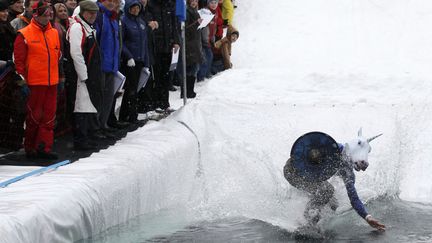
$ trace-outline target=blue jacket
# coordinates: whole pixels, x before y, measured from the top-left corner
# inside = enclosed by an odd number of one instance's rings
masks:
[[[108,73],[116,73],[119,69],[119,24],[116,17],[116,13],[114,13],[105,8],[100,2],[97,2],[99,9],[98,15],[94,25],[96,29],[96,37],[98,42],[100,46],[102,59],[102,71]]]
[[[125,4],[124,11],[125,14],[122,19],[122,39],[123,41],[122,56],[125,62],[126,61],[132,58],[136,61],[143,62],[145,67],[149,67],[149,54],[147,32],[146,28],[148,28],[145,23],[143,19],[139,16],[134,16],[129,13],[129,8],[134,5],[138,4],[142,7],[142,6],[138,0],[127,0]]]
[[[342,179],[345,185],[350,202],[355,211],[363,218],[365,218],[368,214],[364,206],[364,205],[358,196],[355,186],[355,176],[354,171],[352,167],[353,166],[348,163],[342,163],[340,168],[338,172],[338,174]],[[343,149],[343,145],[338,143],[340,151],[344,150]]]

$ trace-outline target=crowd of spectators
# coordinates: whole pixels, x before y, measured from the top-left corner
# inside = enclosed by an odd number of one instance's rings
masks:
[[[196,98],[194,83],[211,77],[217,73],[231,68],[231,44],[237,40],[239,33],[233,26],[234,8],[233,0],[187,0],[185,31],[186,61],[186,80],[182,81],[181,69],[170,71],[172,53],[178,51],[182,45],[180,23],[175,15],[176,0],[99,0],[95,2],[91,0],[0,0],[0,148],[14,151],[23,148],[27,158],[57,159],[58,155],[52,151],[54,137],[73,132],[74,150],[91,150],[97,148],[97,140],[113,138],[116,131],[141,122],[138,118],[138,114],[152,111],[167,112],[171,111],[169,100],[170,91],[177,89],[172,84],[186,84],[186,98]],[[215,16],[206,27],[198,29],[202,21],[200,12],[202,8]],[[122,74],[127,78],[121,92],[115,89],[116,80]],[[149,78],[144,87],[139,87],[140,80],[145,73]],[[119,114],[115,115],[116,100],[122,96]],[[185,95],[181,89],[181,98]]]

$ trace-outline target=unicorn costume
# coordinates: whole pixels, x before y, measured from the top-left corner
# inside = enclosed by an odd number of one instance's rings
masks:
[[[317,132],[312,132],[304,135],[297,139],[291,150],[291,157],[286,163],[284,167],[284,176],[291,185],[310,194],[311,198],[306,207],[304,215],[310,224],[315,225],[320,219],[319,215],[322,208],[328,204],[332,210],[336,210],[338,206],[337,200],[334,196],[334,188],[327,180],[334,175],[340,176],[344,182],[351,205],[360,216],[367,221],[369,216],[362,202],[359,198],[355,186],[355,178],[354,169],[358,171],[367,169],[368,164],[366,160],[354,163],[351,158],[347,155],[345,146],[339,143],[325,133]],[[368,143],[369,148],[365,148],[370,151],[370,147]]]

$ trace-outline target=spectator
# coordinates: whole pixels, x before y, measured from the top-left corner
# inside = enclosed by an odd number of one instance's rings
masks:
[[[199,71],[197,75],[197,81],[199,82],[204,80],[204,78],[211,78],[211,70],[213,59],[213,54],[212,47],[214,46],[215,40],[216,29],[217,15],[215,15],[211,22],[204,28],[201,31],[202,48],[204,56],[204,62],[200,66]],[[213,14],[216,9],[218,2],[217,0],[208,0],[206,10],[211,11]],[[213,8],[213,13],[212,11]]]
[[[124,9],[125,16],[122,19],[122,28],[123,44],[122,55],[125,68],[126,81],[124,93],[119,116],[119,120],[125,122],[130,122],[134,123],[138,121],[137,104],[137,91],[140,75],[143,68],[149,68],[149,62],[147,38],[147,26],[143,19],[139,16],[142,9],[141,3],[137,0],[127,0]]]
[[[117,99],[118,98],[123,95],[123,90],[122,90],[115,93],[113,100],[113,104],[112,104],[110,113],[108,117],[107,124],[110,128],[121,129],[128,127],[131,123],[119,121],[116,116],[115,114],[115,110]],[[116,14],[116,17],[115,17],[118,22],[119,28],[118,34],[119,40],[119,50],[117,58],[118,60],[119,66],[121,66],[121,51],[123,48],[122,29],[120,28],[122,25],[121,15],[123,15],[123,11],[122,7],[124,7],[121,1],[120,0],[116,0],[114,1],[115,5],[114,10]],[[123,69],[121,73],[124,73]]]
[[[56,120],[55,135],[58,136],[66,133],[70,131],[71,127],[70,121],[71,117],[67,113],[66,104],[67,106],[66,99],[67,101],[65,89],[63,87],[59,87],[62,92],[58,92],[57,110],[56,115]],[[52,25],[58,32],[60,41],[61,51],[64,54],[64,48],[66,41],[66,33],[69,28],[69,22],[67,10],[66,6],[62,3],[55,3],[54,8]],[[60,73],[64,73],[64,58],[62,58],[59,64]],[[65,77],[60,77],[60,81],[61,81],[59,85],[63,85],[65,82]]]
[[[18,18],[16,17],[24,12],[24,4],[23,0],[11,0],[9,3],[9,13],[8,20],[9,22],[16,18]]]
[[[213,73],[213,66],[214,56],[221,56],[221,54],[220,49],[215,48],[214,46],[215,42],[221,39],[222,39],[223,33],[223,21],[221,15],[221,11],[218,4],[218,0],[209,0],[208,3],[208,9],[214,14],[214,18],[213,19],[209,24],[209,38],[210,44],[212,51],[212,60],[207,65],[209,70],[212,75]]]
[[[10,64],[11,64],[13,48],[13,43],[16,36],[16,31],[13,29],[8,20],[8,14],[9,16],[8,7],[8,1],[6,0],[0,0],[0,34],[1,32],[0,39],[1,37],[0,46],[0,61],[4,61],[0,67],[0,71],[5,68],[5,67],[8,61],[10,66]]]
[[[155,63],[154,67],[155,85],[154,93],[156,101],[155,106],[163,110],[169,110],[170,105],[169,102],[170,77],[169,72],[173,48],[177,52],[180,47],[180,39],[177,22],[178,23],[175,13],[175,0],[150,0],[148,6],[149,10],[152,15],[152,21],[156,21],[158,24],[158,28],[153,31],[154,43]]]
[[[65,39],[66,33],[66,32],[69,28],[68,12],[66,5],[62,3],[58,3],[54,5],[54,26],[57,30],[58,31],[62,42],[62,39]]]
[[[225,26],[223,25],[224,23],[222,15],[222,6],[223,0],[218,0],[218,3],[215,10],[213,11],[212,9],[212,13],[215,14],[215,18],[217,22],[216,21],[216,26],[215,41],[217,41],[223,38],[223,29]]]
[[[221,8],[223,23],[224,26],[228,26],[233,24],[234,10],[234,6],[232,2],[232,0],[223,0],[221,7]]]
[[[148,55],[149,59],[150,70],[151,74],[145,86],[138,94],[138,106],[137,108],[139,113],[146,113],[150,111],[154,110],[156,105],[154,99],[154,88],[155,84],[153,68],[154,60],[154,40],[153,31],[158,28],[158,22],[152,20],[152,16],[148,9],[147,5],[148,1],[146,0],[140,0],[143,9],[142,9],[140,13],[140,17],[144,20],[148,27],[146,28],[147,32]]]
[[[231,49],[232,43],[236,42],[239,36],[239,32],[232,26],[229,26],[227,31],[227,35],[223,39],[216,42],[215,44],[215,48],[219,50],[220,50],[221,56],[215,55],[212,70],[215,73],[220,72],[224,70],[232,68],[232,64],[230,59],[231,53]]]
[[[197,29],[202,21],[198,12],[198,0],[187,0],[188,6],[187,5],[186,32],[185,34],[186,54],[186,98],[195,98],[196,94],[194,91],[194,86],[199,66],[202,62],[201,35],[200,30]],[[181,98],[184,98],[183,89],[181,89]]]
[[[8,0],[0,0],[0,77],[1,75],[0,84],[0,147],[9,150],[17,150],[22,147],[22,143],[24,131],[25,109],[25,104],[21,96],[20,88],[16,82],[20,77],[14,74],[12,57],[13,55],[13,46],[16,35],[16,31],[7,20],[8,12]]]
[[[95,24],[97,40],[101,48],[102,64],[102,68],[105,78],[103,99],[103,103],[99,115],[100,125],[106,135],[110,136],[112,132],[116,131],[115,129],[108,127],[108,119],[110,115],[114,100],[114,78],[119,69],[120,46],[119,31],[119,24],[117,20],[118,13],[115,11],[116,5],[115,0],[100,0],[98,3],[99,11]]]
[[[27,157],[31,158],[58,159],[58,155],[52,152],[53,138],[53,133],[56,108],[57,88],[59,81],[59,60],[61,56],[59,36],[56,30],[52,28],[49,20],[52,18],[52,10],[49,3],[40,0],[33,5],[33,18],[30,24],[26,27],[20,30],[15,41],[14,48],[14,56],[17,73],[26,81],[22,87],[23,93],[27,99],[27,114],[24,146]]]
[[[17,31],[25,27],[30,24],[31,20],[33,16],[32,10],[32,6],[39,0],[25,0],[24,5],[25,8],[24,13],[18,16],[13,20],[11,22],[11,26]]]
[[[103,134],[98,134],[99,125],[98,127],[97,109],[102,101],[102,83],[100,79],[102,75],[100,50],[96,40],[96,34],[93,25],[96,19],[99,9],[98,5],[90,0],[80,1],[80,13],[75,18],[75,23],[71,26],[68,34],[68,38],[70,47],[70,55],[73,61],[77,76],[77,84],[74,111],[74,150],[87,150],[96,148],[95,144],[90,141],[90,136],[103,138]]]
[[[64,3],[67,8],[68,16],[72,16],[74,11],[77,6],[77,0],[66,0]]]

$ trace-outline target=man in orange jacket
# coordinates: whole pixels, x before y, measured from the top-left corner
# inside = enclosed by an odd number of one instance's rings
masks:
[[[40,0],[32,6],[33,10],[33,18],[30,24],[26,27],[18,31],[18,34],[14,44],[14,56],[17,73],[23,78],[22,91],[24,98],[27,98],[27,111],[26,126],[24,146],[27,158],[39,158],[53,160],[58,158],[57,154],[52,152],[53,138],[53,132],[55,121],[57,89],[64,86],[59,83],[59,60],[61,56],[59,36],[57,31],[51,25],[49,21],[53,12],[50,3]]]

